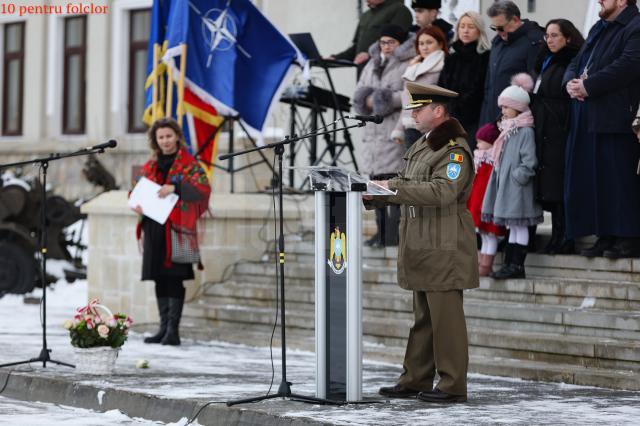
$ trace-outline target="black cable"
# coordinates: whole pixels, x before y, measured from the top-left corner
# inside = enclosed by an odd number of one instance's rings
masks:
[[[0,394],[2,394],[8,385],[8,382],[10,377],[14,370],[10,370],[7,375],[5,382],[3,386],[0,390]]]
[[[184,426],[186,426],[190,424],[195,421],[204,408],[205,408],[210,405],[217,404],[224,404],[227,402],[223,401],[210,401],[206,403],[196,412],[196,414],[190,418]]]

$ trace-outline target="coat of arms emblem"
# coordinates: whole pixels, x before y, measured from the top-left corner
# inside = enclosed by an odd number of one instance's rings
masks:
[[[340,231],[340,227],[336,226],[330,237],[330,255],[328,260],[328,264],[335,274],[342,274],[347,267],[346,254],[346,240],[345,233]]]

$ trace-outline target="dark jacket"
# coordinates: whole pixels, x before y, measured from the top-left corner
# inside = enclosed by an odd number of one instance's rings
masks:
[[[492,45],[487,75],[485,83],[485,91],[480,118],[480,125],[495,121],[500,113],[497,101],[500,94],[510,83],[511,77],[520,72],[532,72],[543,37],[543,29],[535,22],[523,19],[523,25],[514,32],[510,33],[507,41],[502,40],[498,35],[492,41]]]
[[[544,44],[536,63],[534,78],[540,80],[536,93],[532,95],[531,109],[534,116],[536,141],[536,153],[538,161],[538,168],[536,176],[536,198],[543,203],[559,203],[563,201],[563,188],[565,152],[566,142],[569,130],[570,106],[570,99],[568,94],[562,86],[563,77],[567,67],[578,52],[578,48],[573,46],[567,46],[553,55]],[[542,67],[546,59],[550,58],[543,71]]]
[[[594,33],[603,21],[596,23],[590,32],[587,41],[569,66],[564,76],[563,86],[572,78],[578,78],[581,72],[580,64],[586,62],[587,55],[593,50],[592,62],[584,85],[587,92],[586,107],[588,131],[595,133],[631,133],[631,127],[640,98],[640,27],[640,16],[636,6],[627,6],[614,21],[607,24],[599,38],[591,40]]]
[[[342,59],[353,60],[358,53],[367,52],[372,43],[376,42],[379,38],[381,29],[384,25],[391,24],[398,25],[406,31],[411,25],[413,19],[410,11],[404,4],[402,0],[386,0],[377,7],[370,9],[361,16],[353,40],[352,45],[344,51],[334,55],[338,59]]]
[[[477,127],[484,94],[485,79],[490,52],[486,51],[481,54],[477,52],[477,42],[465,45],[459,40],[451,45],[450,54],[446,59],[444,67],[440,74],[438,85],[459,93],[459,97],[451,100],[451,115],[459,120],[466,130]]]

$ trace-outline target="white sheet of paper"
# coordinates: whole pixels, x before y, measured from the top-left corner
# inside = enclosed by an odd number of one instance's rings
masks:
[[[378,184],[373,181],[369,180],[367,183],[367,191],[363,195],[379,196],[383,196],[396,195],[398,191],[393,191],[382,186]]]
[[[134,209],[138,205],[142,208],[144,215],[161,224],[165,223],[171,211],[177,202],[179,198],[176,194],[170,194],[164,198],[157,196],[161,186],[145,177],[142,177],[132,191],[127,204]]]

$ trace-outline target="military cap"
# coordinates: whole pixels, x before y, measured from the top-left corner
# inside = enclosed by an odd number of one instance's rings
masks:
[[[407,82],[406,87],[410,96],[410,100],[408,105],[406,105],[404,109],[409,110],[419,108],[432,103],[447,103],[453,98],[458,97],[458,93],[435,85],[426,84],[424,85],[411,82]]]
[[[429,9],[440,9],[441,7],[441,0],[412,0],[412,2],[411,7],[414,9],[418,8]]]

